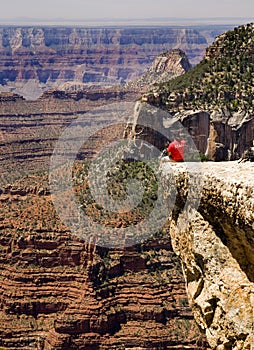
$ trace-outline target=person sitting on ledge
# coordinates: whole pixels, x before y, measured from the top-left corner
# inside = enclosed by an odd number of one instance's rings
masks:
[[[186,142],[180,138],[175,138],[173,142],[170,143],[167,149],[168,155],[170,159],[174,162],[183,162],[184,160],[184,153]]]

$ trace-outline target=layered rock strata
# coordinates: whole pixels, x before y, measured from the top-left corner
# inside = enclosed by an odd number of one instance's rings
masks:
[[[177,261],[171,250],[170,233],[174,251],[180,256],[187,285],[187,294],[197,322],[206,334],[210,346],[215,349],[249,349],[253,343],[253,198],[253,163],[205,163],[195,172],[196,165],[191,166],[192,174],[188,170],[191,165],[164,163],[162,170],[166,174],[174,175],[177,188],[176,206],[172,214],[169,230],[139,246],[122,250],[107,250],[81,241],[71,236],[55,215],[47,187],[47,177],[26,177],[16,184],[2,188],[0,198],[3,210],[1,216],[1,330],[0,345],[12,349],[115,349],[119,348],[170,349],[179,348],[179,344],[190,349],[201,348],[205,345],[194,325],[184,292],[184,285]],[[183,214],[183,209],[192,179],[197,182],[202,181],[203,187],[198,212],[193,210],[191,201]]]
[[[222,26],[209,28],[184,28],[164,27],[144,28],[140,27],[120,28],[106,28],[34,27],[0,27],[0,50],[1,56],[0,71],[0,82],[2,90],[14,89],[28,99],[38,98],[44,90],[66,82],[73,82],[77,84],[94,85],[114,85],[134,79],[148,69],[155,57],[167,50],[180,48],[186,52],[194,64],[200,61],[205,49],[216,36],[227,29]]]
[[[101,89],[84,89],[82,85],[76,86],[71,83],[67,83],[59,89],[46,91],[37,101],[27,101],[22,97],[16,94],[6,93],[0,94],[0,110],[1,150],[0,150],[2,173],[2,178],[8,174],[8,178],[5,183],[14,179],[18,170],[21,176],[23,172],[49,169],[49,159],[58,138],[61,134],[65,127],[77,118],[84,116],[84,120],[89,123],[89,117],[85,117],[86,113],[90,110],[103,105],[107,105],[112,103],[119,104],[129,101],[135,101],[140,95],[142,90],[144,92],[148,90],[151,83],[158,79],[164,80],[183,73],[190,68],[190,64],[185,54],[180,50],[174,50],[163,54],[156,58],[149,73],[144,75],[137,81],[122,87],[118,86],[113,88]],[[94,142],[86,146],[85,155],[90,157],[97,152],[100,144],[107,140],[121,139],[125,125],[119,126],[115,130],[111,129],[110,133],[104,135],[100,134],[94,137]],[[106,119],[111,117],[108,115],[104,115]]]
[[[8,94],[4,94],[0,95],[0,136],[1,182],[6,184],[30,172],[45,170],[49,170],[49,161],[57,140],[65,128],[76,119],[80,117],[88,123],[91,122],[91,115],[86,118],[87,112],[93,109],[108,105],[112,103],[123,103],[127,101],[134,101],[137,97],[137,92],[114,90],[105,90],[88,91],[84,90],[76,92],[53,91],[49,91],[36,101],[27,101],[18,95]],[[87,158],[92,157],[103,144],[122,137],[123,132],[125,125],[119,126],[113,130],[103,130],[102,134],[96,134],[91,142],[85,145],[83,151]]]
[[[54,212],[47,187],[47,176],[27,177],[14,184],[2,188],[0,198],[1,206],[0,229],[1,233],[0,246],[0,286],[1,290],[0,305],[1,314],[0,331],[0,346],[11,350],[24,349],[58,350],[131,349],[177,349],[181,346],[188,350],[206,348],[206,343],[196,326],[186,298],[185,286],[179,262],[173,252],[168,234],[161,234],[137,247],[111,250],[94,246],[92,243],[82,241],[68,232]]]

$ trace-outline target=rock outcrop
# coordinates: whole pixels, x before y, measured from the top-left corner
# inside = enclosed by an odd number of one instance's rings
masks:
[[[153,107],[146,103],[147,98],[143,97],[141,102],[137,102],[136,107],[137,114],[135,120],[130,121],[132,131],[127,131],[127,136],[131,135],[146,141],[161,150],[165,149],[174,136],[172,131],[180,125],[182,126],[182,137],[189,138],[194,141],[195,147],[201,154],[214,161],[233,160],[240,159],[245,153],[252,146],[254,138],[254,118],[252,113],[240,112],[231,113],[222,110],[210,112],[201,110],[197,111],[190,110],[175,114],[167,112],[163,109],[159,107]],[[146,120],[150,121],[151,128],[148,130],[144,127]],[[191,158],[191,149],[188,149],[189,155]],[[150,99],[148,99],[149,104],[154,102]]]
[[[254,224],[254,188],[253,178],[254,164],[250,162],[242,164],[235,162],[222,163],[203,163],[202,171],[195,172],[195,167],[192,168],[192,176],[184,166],[167,163],[163,165],[165,173],[172,170],[172,165],[177,178],[176,182],[179,187],[179,198],[185,198],[188,194],[188,184],[190,180],[190,176],[195,177],[195,181],[203,180],[203,189],[198,212],[191,209],[191,203],[186,212],[182,214],[181,204],[172,216],[170,233],[174,250],[181,258],[187,285],[188,296],[197,322],[205,332],[210,346],[214,349],[252,349],[254,344],[254,289],[253,260],[254,246],[253,242]]]
[[[46,89],[55,88],[65,82],[72,82],[86,86],[97,85],[111,86],[135,79],[141,74],[148,69],[155,57],[166,50],[182,48],[194,64],[200,61],[206,48],[215,37],[227,29],[217,26],[210,28],[173,28],[169,27],[147,28],[100,28],[26,27],[0,27],[0,51],[1,55],[0,70],[0,80],[1,90],[5,91],[9,89],[13,90],[29,99],[37,98]]]
[[[149,86],[155,84],[162,83],[182,74],[183,74],[191,68],[191,65],[185,53],[181,49],[178,49],[165,52],[156,57],[152,64],[151,68],[145,73],[138,78],[138,79],[127,84],[127,87],[132,88],[145,90],[149,90]]]
[[[180,119],[183,125],[192,137],[199,151],[207,156],[211,160],[218,161],[239,159],[243,156],[244,152],[251,147],[254,139],[254,117],[252,113],[240,112],[231,112],[222,110],[209,112],[205,111],[189,111],[181,114]]]

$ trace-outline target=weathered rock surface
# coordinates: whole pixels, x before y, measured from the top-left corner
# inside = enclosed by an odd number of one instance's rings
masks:
[[[132,80],[148,69],[155,57],[166,50],[182,48],[194,64],[200,61],[204,54],[206,48],[214,38],[229,28],[221,26],[208,28],[175,28],[171,27],[139,28],[83,28],[43,27],[0,27],[0,51],[1,55],[0,70],[0,82],[2,90],[14,89],[19,93],[29,99],[37,98],[45,89],[54,88],[65,82],[71,82],[88,85],[95,84],[110,86]]]
[[[253,322],[254,318],[254,281],[253,268],[254,262],[253,258],[254,248],[253,236],[254,232],[254,184],[253,180],[254,164],[250,162],[243,163],[232,162],[222,163],[203,163],[202,171],[195,172],[194,168],[191,176],[184,166],[168,163],[163,164],[165,172],[173,168],[177,178],[176,182],[179,187],[179,196],[186,198],[188,190],[189,176],[195,177],[195,181],[203,180],[203,188],[200,205],[198,211],[192,211],[191,204],[187,211],[188,215],[182,215],[180,206],[173,215],[170,232],[174,250],[181,258],[187,285],[188,296],[197,322],[205,332],[210,346],[214,349],[252,349],[254,344]]]
[[[217,161],[229,160],[233,160],[241,158],[245,151],[251,147],[254,139],[254,117],[252,113],[240,112],[231,112],[223,110],[219,111],[189,111],[181,114],[179,119],[189,132],[191,135],[199,151],[208,156],[209,159]]]

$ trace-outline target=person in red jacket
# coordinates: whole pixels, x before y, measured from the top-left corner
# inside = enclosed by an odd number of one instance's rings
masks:
[[[171,160],[177,162],[183,162],[184,160],[184,153],[186,142],[183,140],[179,139],[175,139],[174,141],[170,143],[167,149],[168,155]]]

